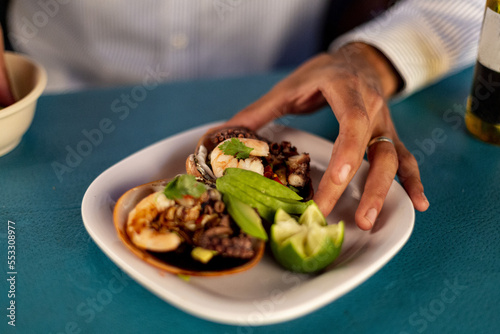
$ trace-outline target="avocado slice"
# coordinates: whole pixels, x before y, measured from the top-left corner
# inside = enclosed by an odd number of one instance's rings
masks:
[[[226,168],[224,178],[235,177],[241,183],[245,185],[256,189],[267,195],[280,198],[294,200],[300,200],[304,199],[291,189],[275,181],[265,177],[255,172],[239,168]]]
[[[206,249],[201,247],[196,247],[192,249],[191,254],[192,258],[196,260],[205,264],[209,262],[217,252],[213,250]]]
[[[237,178],[226,175],[217,180],[217,185],[219,188],[219,184],[227,184],[225,188],[229,188],[232,193],[236,196],[236,192],[244,192],[248,197],[248,201],[240,197],[240,199],[245,201],[249,205],[258,209],[257,205],[263,204],[272,209],[273,213],[272,217],[270,221],[274,218],[274,213],[280,208],[291,214],[302,214],[308,206],[309,203],[291,199],[276,197],[265,193],[265,188],[259,189],[246,185],[241,182],[241,178]]]
[[[256,209],[261,216],[268,221],[271,222],[274,220],[275,210],[263,203],[256,200],[250,196],[245,192],[240,190],[238,187],[234,187],[227,182],[223,181],[223,177],[217,179],[216,184],[216,188],[222,193],[231,195],[234,197]]]
[[[227,208],[228,212],[243,232],[254,237],[264,240],[268,240],[267,234],[262,224],[262,221],[258,213],[249,205],[241,201],[235,197],[227,193],[223,195],[223,200]]]

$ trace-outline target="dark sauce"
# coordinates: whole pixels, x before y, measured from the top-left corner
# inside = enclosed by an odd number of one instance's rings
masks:
[[[214,256],[209,262],[205,264],[193,259],[191,256],[191,246],[187,247],[180,247],[178,250],[169,252],[153,252],[149,251],[146,253],[159,260],[172,266],[186,270],[202,272],[203,271],[213,271],[211,272],[224,271],[241,266],[252,260],[250,259],[241,259],[219,256]]]

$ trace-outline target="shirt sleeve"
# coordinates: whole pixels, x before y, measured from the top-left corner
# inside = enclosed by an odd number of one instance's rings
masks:
[[[337,38],[330,46],[330,51],[334,51],[346,44],[354,42],[362,42],[374,46],[390,60],[403,79],[404,86],[398,95],[407,95],[445,76],[471,65],[476,58],[480,31],[484,10],[485,0],[407,0],[399,2],[377,18]]]

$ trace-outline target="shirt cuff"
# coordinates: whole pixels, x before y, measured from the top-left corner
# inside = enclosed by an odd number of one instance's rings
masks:
[[[329,50],[334,51],[347,44],[355,42],[363,42],[376,48],[385,55],[402,77],[404,85],[398,95],[407,95],[439,79],[451,69],[451,60],[442,40],[432,29],[411,17],[411,13],[399,13],[402,15],[386,15],[380,19],[374,20],[336,39],[330,46]]]

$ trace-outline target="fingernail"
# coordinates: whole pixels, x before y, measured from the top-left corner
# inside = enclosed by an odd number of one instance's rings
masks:
[[[422,199],[427,203],[428,206],[429,204],[429,202],[427,198],[423,192],[421,194]]]
[[[346,164],[342,166],[339,173],[339,179],[342,184],[345,183],[348,177],[349,173],[351,169],[351,166],[348,164]]]
[[[365,216],[366,219],[370,222],[371,226],[373,226],[377,216],[377,210],[374,208],[372,208],[368,210]]]

